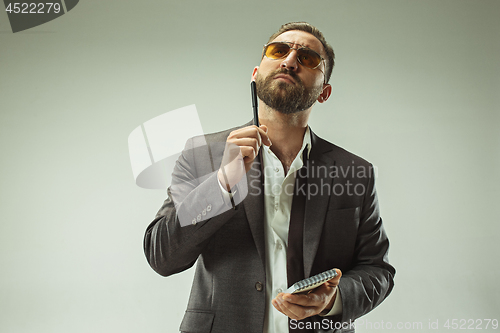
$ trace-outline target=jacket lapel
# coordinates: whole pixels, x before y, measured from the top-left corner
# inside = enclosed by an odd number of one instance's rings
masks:
[[[258,252],[264,266],[265,268],[265,245],[264,222],[264,204],[263,181],[263,175],[261,167],[261,153],[259,153],[257,158],[254,161],[252,167],[247,174],[248,193],[243,205]]]
[[[306,191],[308,195],[306,202],[305,212],[303,257],[304,261],[304,273],[306,278],[310,276],[312,267],[317,251],[320,240],[331,191],[332,183],[332,178],[328,177],[330,168],[336,162],[326,153],[332,150],[331,146],[317,136],[311,131],[312,148],[309,156],[308,187]]]

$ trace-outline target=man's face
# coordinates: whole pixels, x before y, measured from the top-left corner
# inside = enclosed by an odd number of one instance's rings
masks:
[[[254,76],[257,86],[257,92],[258,96],[265,104],[278,111],[287,114],[298,112],[308,109],[318,100],[322,102],[329,97],[324,98],[320,97],[325,86],[324,81],[325,62],[323,60],[317,68],[313,69],[308,68],[299,63],[297,56],[297,51],[292,49],[285,57],[276,60],[270,59],[264,56],[258,69],[254,71]],[[274,39],[273,42],[291,42],[293,48],[307,47],[315,51],[324,57],[323,48],[321,42],[312,35],[306,32],[293,30],[283,33]]]

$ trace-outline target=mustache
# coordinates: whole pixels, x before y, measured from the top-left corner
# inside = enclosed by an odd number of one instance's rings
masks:
[[[302,84],[302,82],[298,75],[293,71],[291,71],[285,68],[280,68],[276,70],[269,75],[269,77],[273,78],[274,77],[277,75],[282,74],[286,74],[292,77],[297,83]]]

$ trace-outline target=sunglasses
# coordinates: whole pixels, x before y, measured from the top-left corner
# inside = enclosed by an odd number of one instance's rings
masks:
[[[263,53],[267,58],[274,60],[281,59],[285,57],[290,53],[292,49],[297,51],[297,58],[299,63],[305,67],[312,69],[316,69],[321,63],[321,61],[325,59],[319,54],[315,51],[306,47],[302,47],[296,48],[290,47],[295,43],[287,42],[272,42],[265,45]]]

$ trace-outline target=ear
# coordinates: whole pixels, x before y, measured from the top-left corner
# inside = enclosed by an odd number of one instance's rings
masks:
[[[255,81],[256,79],[256,77],[259,67],[260,66],[256,66],[253,70],[252,74],[252,78],[251,81]]]
[[[317,100],[319,103],[323,103],[327,101],[329,98],[331,94],[332,89],[330,84],[324,84],[323,90],[319,96]]]

